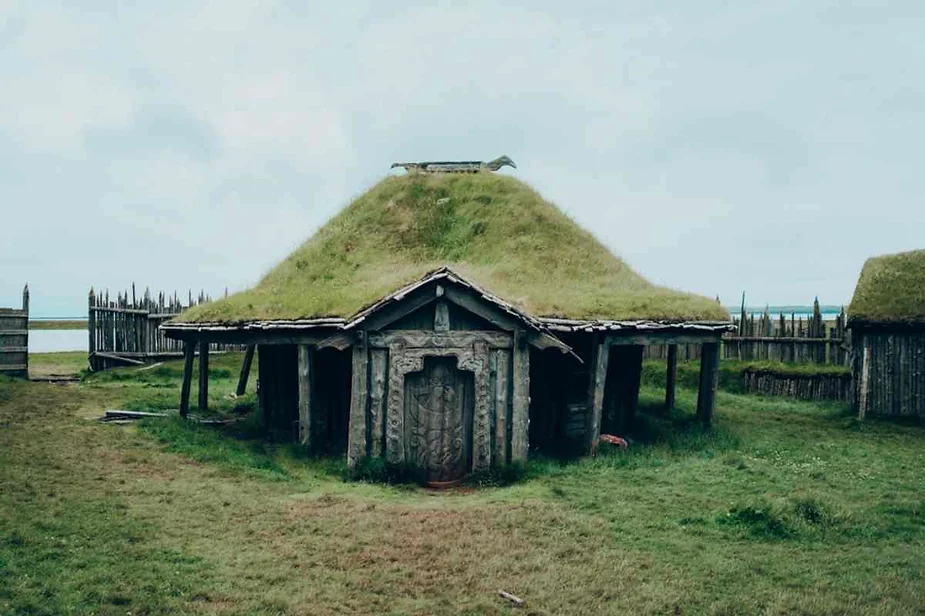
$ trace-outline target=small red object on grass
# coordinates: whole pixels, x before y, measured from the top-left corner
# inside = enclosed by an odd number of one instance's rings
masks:
[[[628,448],[628,442],[624,439],[618,436],[606,434],[601,434],[599,440],[603,443],[608,443],[616,446],[622,448]]]

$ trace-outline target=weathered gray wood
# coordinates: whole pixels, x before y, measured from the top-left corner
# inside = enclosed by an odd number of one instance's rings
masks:
[[[313,349],[308,345],[298,345],[298,390],[299,442],[310,450],[313,444],[312,423],[312,386],[313,372],[312,363]]]
[[[358,461],[368,456],[367,443],[368,415],[368,375],[369,355],[366,343],[366,335],[362,332],[358,332],[358,339],[353,348],[351,389],[351,401],[348,434],[347,462],[349,468],[355,468]]]
[[[388,351],[384,349],[370,349],[370,380],[369,384],[370,398],[369,410],[370,420],[370,455],[375,458],[382,456],[384,451],[385,433],[385,423],[387,410],[388,358]]]
[[[441,299],[436,302],[435,309],[434,327],[433,328],[435,332],[448,332],[450,329],[450,318],[447,303],[445,300]],[[443,288],[438,286],[438,290]]]
[[[511,356],[509,352],[504,350],[498,350],[493,352],[495,371],[494,393],[495,421],[495,445],[494,458],[496,466],[502,466],[508,463],[510,459],[509,442],[509,431],[510,399],[509,392],[511,387],[510,370]]]
[[[186,418],[188,414],[193,365],[195,350],[195,343],[187,342],[184,346],[184,365],[183,378],[181,388],[180,411],[181,417]]]
[[[256,345],[251,344],[246,347],[245,354],[243,359],[242,366],[236,390],[236,395],[241,396],[245,394],[253,359],[255,353]]]
[[[201,413],[208,410],[209,358],[209,344],[206,340],[199,343],[199,377],[198,400],[198,407]]]
[[[491,348],[511,348],[513,344],[513,337],[509,333],[488,331],[446,331],[440,332],[409,330],[397,330],[399,331],[370,332],[368,336],[368,343],[370,347],[379,348],[387,348],[393,345],[398,344],[411,348],[437,347],[458,348],[472,347],[477,343],[485,343]]]
[[[381,329],[398,320],[435,301],[437,297],[433,288],[423,287],[418,289],[401,299],[395,300],[392,304],[383,307],[362,321],[362,327],[368,331]]]
[[[592,360],[590,366],[589,380],[587,426],[585,432],[587,440],[587,449],[591,455],[595,455],[598,449],[604,400],[605,387],[609,364],[610,347],[606,338],[599,335],[594,336]]]
[[[96,315],[92,308],[95,306],[95,294],[92,286],[88,295],[88,356],[92,357],[96,351]],[[91,372],[94,368],[91,360],[90,365]]]
[[[719,346],[714,343],[704,345],[702,354],[700,372],[697,411],[697,418],[703,425],[708,426],[712,424],[715,406],[716,391],[718,383],[719,353]]]
[[[667,412],[670,413],[674,410],[676,395],[677,359],[677,353],[678,349],[677,345],[670,345],[668,348],[666,380],[666,388],[665,407]]]
[[[134,358],[126,354],[118,354],[99,352],[95,352],[92,357],[107,359],[119,363],[131,365],[138,365],[140,366],[145,365],[145,362]]]
[[[650,333],[643,333],[624,334],[617,332],[608,332],[611,345],[667,345],[717,343],[721,340],[721,333],[706,330],[702,333],[662,333],[655,331]]]
[[[516,330],[513,350],[511,418],[511,436],[510,457],[511,463],[526,463],[528,457],[529,443],[530,369],[530,347],[527,337],[527,333],[523,330]]]

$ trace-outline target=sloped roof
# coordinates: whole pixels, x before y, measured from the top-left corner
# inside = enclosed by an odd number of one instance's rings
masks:
[[[555,206],[541,198],[533,189],[512,177],[491,173],[470,174],[412,174],[384,179],[345,208],[285,260],[270,271],[254,288],[189,310],[177,319],[182,322],[236,324],[257,321],[292,320],[338,317],[348,319],[393,292],[446,265],[476,285],[531,316],[577,319],[646,320],[676,322],[729,320],[729,313],[712,299],[651,285]]]
[[[925,249],[869,258],[863,266],[848,312],[850,321],[854,323],[863,322],[876,322],[900,324],[907,323],[925,323]]]

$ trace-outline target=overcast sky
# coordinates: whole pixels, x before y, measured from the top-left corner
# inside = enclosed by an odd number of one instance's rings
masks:
[[[124,288],[133,281],[161,290],[204,288],[213,294],[248,287],[339,209],[383,176],[393,160],[488,159],[507,153],[519,164],[515,175],[533,185],[654,282],[736,302],[744,289],[752,303],[847,303],[864,259],[873,254],[925,247],[925,77],[925,2],[670,2],[500,2],[435,3],[379,2],[53,2],[0,0],[0,306],[18,305],[23,282],[31,284],[33,312],[41,316],[84,315],[88,287]]]

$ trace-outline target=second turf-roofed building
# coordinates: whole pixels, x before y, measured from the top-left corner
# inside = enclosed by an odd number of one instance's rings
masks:
[[[258,348],[260,412],[269,435],[345,455],[351,467],[369,456],[411,467],[432,483],[454,482],[473,472],[525,461],[533,448],[596,450],[601,433],[620,434],[632,421],[638,398],[644,344],[704,343],[698,415],[707,424],[712,417],[720,335],[729,328],[729,314],[712,299],[653,286],[559,210],[517,179],[484,171],[471,174],[418,173],[386,178],[337,215],[252,289],[190,310],[164,327],[168,335],[187,341],[187,366],[180,408],[187,408],[194,344],[206,352],[211,341],[236,342]],[[669,351],[668,405],[673,401],[673,357]],[[200,402],[205,403],[206,378],[200,377]]]

